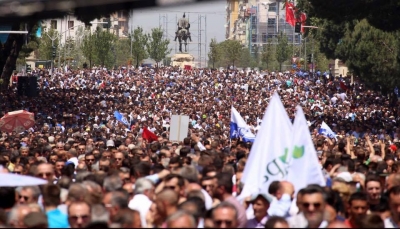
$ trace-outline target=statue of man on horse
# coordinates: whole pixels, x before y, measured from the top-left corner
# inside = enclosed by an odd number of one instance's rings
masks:
[[[192,42],[191,36],[189,31],[190,25],[189,21],[186,18],[185,12],[180,20],[179,18],[179,20],[177,24],[178,28],[177,32],[176,30],[176,35],[174,40],[175,42],[177,38],[179,40],[180,46],[179,51],[182,52],[182,41],[186,42],[185,43],[185,51],[187,51],[187,39],[189,39],[191,43],[191,40]]]

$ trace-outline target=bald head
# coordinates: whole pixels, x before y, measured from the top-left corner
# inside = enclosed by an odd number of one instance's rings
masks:
[[[334,221],[328,225],[327,228],[351,228],[349,227],[344,223],[339,221],[338,221]]]
[[[400,184],[400,174],[396,173],[395,174],[391,174],[388,176],[386,184],[387,184],[387,190],[388,190],[393,187],[395,186],[399,186]]]
[[[177,206],[179,202],[179,197],[177,193],[173,190],[169,189],[165,189],[158,193],[156,197],[157,201],[160,201],[166,203],[171,206]]]

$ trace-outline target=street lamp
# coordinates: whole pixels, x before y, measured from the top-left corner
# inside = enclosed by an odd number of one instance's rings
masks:
[[[50,39],[52,42],[52,47],[54,47],[54,41],[59,38],[65,33],[75,28],[80,27],[85,25],[81,24],[68,28],[68,29],[63,31],[59,34],[54,37],[50,37],[50,36],[47,32],[46,34]],[[53,61],[51,63],[51,74],[49,75],[52,75],[54,66],[54,58]],[[91,22],[91,24],[105,24],[108,22]],[[60,67],[61,57],[60,53],[59,52],[58,68]],[[60,43],[59,45],[60,49],[61,49]]]
[[[312,71],[314,77],[314,38],[312,41],[312,52],[311,57]],[[320,28],[316,26],[302,26],[302,28],[318,29]]]

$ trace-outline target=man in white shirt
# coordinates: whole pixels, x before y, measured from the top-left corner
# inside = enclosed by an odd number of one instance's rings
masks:
[[[143,178],[139,178],[135,183],[134,193],[135,195],[131,201],[129,202],[128,206],[130,209],[138,211],[140,213],[140,217],[142,225],[143,228],[147,227],[146,216],[153,202],[155,189],[153,183],[149,179]]]

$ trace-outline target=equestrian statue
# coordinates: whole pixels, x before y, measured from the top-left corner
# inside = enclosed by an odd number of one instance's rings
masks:
[[[185,47],[185,52],[187,52],[187,41],[189,38],[190,42],[192,41],[191,36],[189,31],[190,25],[190,24],[184,13],[182,18],[180,19],[179,20],[177,24],[178,28],[178,29],[175,34],[176,34],[174,41],[176,41],[177,38],[179,42],[179,51],[182,52],[182,45],[184,41]]]

